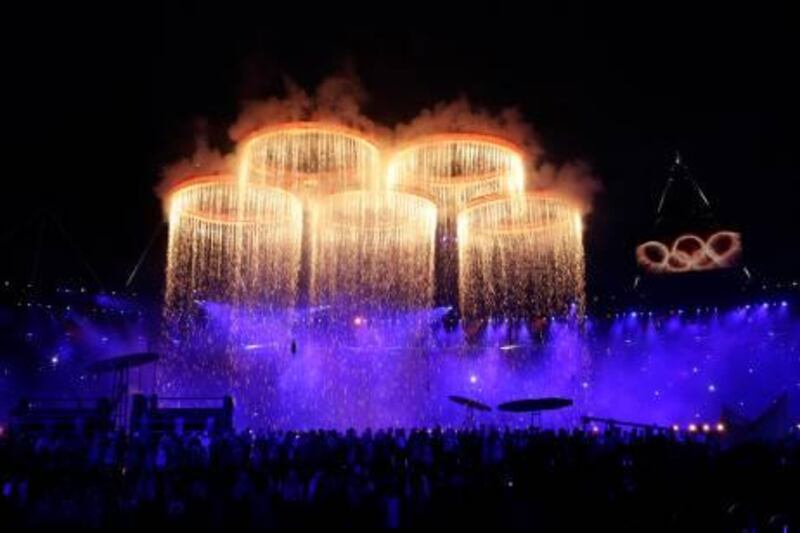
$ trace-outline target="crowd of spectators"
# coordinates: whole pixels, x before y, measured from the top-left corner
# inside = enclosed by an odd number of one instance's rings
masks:
[[[440,527],[490,531],[500,528],[589,529],[781,530],[799,526],[800,444],[795,438],[780,442],[727,445],[724,439],[619,431],[553,431],[481,427],[472,429],[392,429],[373,431],[245,432],[215,435],[196,433],[154,435],[116,433],[88,435],[6,435],[0,438],[0,513],[6,532],[23,527],[110,527],[128,529],[178,527],[206,529],[249,528]]]

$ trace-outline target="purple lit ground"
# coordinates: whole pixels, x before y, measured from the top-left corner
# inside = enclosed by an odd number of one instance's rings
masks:
[[[94,396],[110,392],[109,378],[91,376],[85,369],[94,360],[151,349],[166,354],[158,369],[160,395],[235,395],[237,426],[292,428],[401,425],[462,424],[465,413],[445,398],[455,393],[493,404],[524,397],[563,396],[575,399],[575,407],[543,417],[545,425],[575,425],[584,414],[663,425],[715,422],[725,404],[753,418],[778,394],[788,390],[793,421],[800,421],[800,318],[795,311],[796,301],[782,305],[780,301],[718,311],[687,309],[683,313],[591,318],[581,327],[567,320],[549,323],[543,336],[531,334],[528,326],[509,326],[506,322],[490,324],[468,343],[462,328],[446,329],[442,321],[448,310],[437,309],[385,320],[363,315],[333,326],[327,309],[274,317],[250,316],[231,325],[226,306],[204,303],[205,326],[190,329],[188,334],[165,339],[159,311],[134,300],[106,295],[71,295],[64,301],[30,302],[3,308],[0,317],[11,334],[3,338],[4,357],[0,366],[0,406],[3,418],[19,396]],[[496,413],[479,414],[477,422],[517,425],[529,423],[529,417]],[[132,391],[153,392],[151,369],[132,373]]]
[[[445,330],[441,318],[446,311],[440,309],[386,320],[358,316],[336,326],[328,322],[324,310],[269,318],[254,316],[236,320],[233,334],[227,308],[206,303],[206,323],[188,338],[174,340],[167,369],[161,373],[162,395],[219,395],[232,390],[237,402],[237,426],[297,428],[453,425],[462,424],[465,412],[445,399],[452,394],[465,395],[493,405],[509,400],[528,397],[563,396],[575,399],[574,408],[543,416],[543,423],[554,426],[575,425],[584,414],[666,425],[717,421],[723,404],[754,418],[779,393],[787,390],[796,409],[800,395],[800,323],[787,306],[775,303],[723,311],[690,311],[655,317],[639,314],[586,322],[582,327],[569,320],[550,322],[543,339],[531,334],[528,326],[511,327],[504,322],[491,324],[470,344],[461,329]],[[479,414],[478,422],[515,425],[528,424],[528,416],[497,413]]]
[[[87,366],[96,360],[123,354],[145,351],[152,346],[155,310],[143,304],[141,299],[111,294],[94,294],[84,289],[59,289],[55,292],[36,297],[9,290],[3,294],[6,305],[0,304],[0,386],[0,421],[5,420],[11,408],[22,397],[90,397],[109,394],[110,384],[108,377],[95,376],[87,372]],[[153,381],[151,368],[140,373],[136,370],[132,376],[134,390],[139,387],[146,390]]]

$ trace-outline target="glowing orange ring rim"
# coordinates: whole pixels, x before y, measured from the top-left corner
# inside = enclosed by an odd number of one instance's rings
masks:
[[[429,194],[416,187],[401,187],[403,188],[380,189],[356,189],[346,190],[326,195],[316,201],[318,205],[328,201],[333,201],[337,198],[344,196],[371,195],[381,195],[400,196],[417,199],[428,203],[436,209],[436,200]]]
[[[181,180],[170,187],[164,195],[165,202],[168,203],[173,195],[186,189],[205,185],[214,184],[222,185],[229,183],[236,185],[236,178],[229,174],[203,174],[205,175],[191,176]]]
[[[164,195],[164,205],[167,206],[167,210],[171,212],[173,199],[176,194],[186,192],[192,189],[208,186],[219,186],[232,185],[235,187],[237,183],[234,177],[228,174],[212,174],[210,175],[203,175],[191,177],[183,180],[170,187]]]
[[[210,224],[229,226],[264,225],[271,225],[275,223],[275,218],[265,219],[260,219],[253,217],[239,218],[232,215],[215,215],[211,216],[195,210],[184,210],[179,215],[179,219],[184,220],[189,219],[204,222]]]
[[[375,165],[379,164],[381,153],[376,137],[340,124],[321,121],[294,121],[275,124],[256,129],[243,138],[240,143],[243,148],[243,157],[249,161],[253,159],[251,153],[251,146],[257,139],[284,134],[294,134],[299,135],[312,131],[323,134],[338,135],[352,140],[369,150],[375,158]],[[317,172],[305,172],[299,171],[287,172],[279,166],[272,166],[260,165],[251,167],[248,164],[248,172],[261,176],[277,171],[283,174],[280,180],[292,180],[291,176],[305,177],[312,176],[323,176],[327,174],[337,175],[336,174],[351,167],[344,166],[337,170],[328,170]],[[269,138],[264,141],[269,143]]]
[[[496,228],[469,228],[470,236],[484,236],[511,235],[517,233],[536,233],[549,231],[561,227],[568,227],[572,225],[572,221],[562,220],[547,225],[535,224],[527,224],[511,227],[508,225]]]
[[[180,213],[180,220],[193,220],[221,226],[244,226],[262,224],[268,224],[268,221],[259,221],[256,219],[251,217],[239,219],[231,215],[217,215],[213,216],[205,215],[199,212],[191,210],[187,210]]]
[[[435,215],[439,212],[436,202],[432,198],[425,194],[421,194],[412,188],[405,188],[403,189],[391,189],[387,190],[379,189],[375,190],[363,189],[344,191],[328,195],[317,201],[316,205],[322,208],[325,203],[333,202],[341,197],[350,196],[357,196],[375,194],[381,194],[404,198],[427,206]],[[350,224],[333,220],[327,220],[327,222],[337,227],[352,228],[356,228],[360,231],[378,231],[388,228],[400,228],[409,226],[416,222],[420,222],[418,218],[408,217],[408,221],[398,224],[379,226],[381,227],[373,229],[367,228],[359,228],[354,224]]]
[[[406,141],[392,153],[388,159],[387,167],[390,174],[399,165],[399,161],[410,152],[421,149],[426,146],[433,146],[440,144],[466,143],[470,142],[488,147],[498,147],[510,152],[519,159],[520,164],[524,165],[525,157],[522,147],[504,138],[488,134],[474,133],[438,133],[423,136],[415,139]],[[466,174],[462,176],[452,176],[434,175],[430,178],[433,185],[458,186],[464,183],[474,183],[484,181],[489,181],[494,178],[509,177],[514,173],[505,170],[497,169],[478,174]]]
[[[466,213],[483,206],[495,203],[517,200],[541,200],[554,203],[566,208],[574,210],[576,214],[580,214],[580,210],[577,204],[558,194],[544,191],[520,191],[519,193],[505,194],[500,194],[496,193],[482,196],[471,201],[463,208],[459,215]]]
[[[430,187],[453,188],[482,183],[491,183],[495,181],[512,178],[515,174],[507,170],[497,169],[481,173],[467,174],[460,176],[454,176],[432,175],[426,185]]]
[[[581,213],[577,205],[561,196],[556,194],[538,191],[524,191],[517,195],[513,194],[494,194],[480,197],[468,203],[466,207],[459,212],[457,217],[465,216],[482,207],[496,203],[518,199],[523,200],[542,200],[554,202],[573,211],[572,215]],[[470,235],[482,236],[489,235],[508,235],[523,232],[541,232],[564,226],[568,227],[573,224],[575,220],[558,220],[546,225],[539,225],[525,224],[519,227],[511,228],[491,228],[473,227],[469,228]]]
[[[241,186],[237,178],[227,174],[221,174],[217,175],[206,175],[188,178],[174,185],[168,190],[164,196],[167,204],[175,194],[191,189],[207,186],[225,186],[229,185],[237,188]],[[279,191],[290,196],[295,196],[290,192],[283,188],[261,183],[248,183],[244,186],[250,188]]]
[[[184,180],[170,188],[165,195],[165,201],[167,205],[171,205],[174,195],[203,187],[230,187],[234,190],[238,190],[239,183],[233,176],[225,174],[197,176]],[[178,216],[182,218],[189,218],[211,223],[230,225],[263,224],[271,223],[268,221],[261,221],[254,217],[248,217],[240,219],[226,215],[218,215],[210,216],[193,209],[183,209]],[[247,184],[247,188],[276,192],[296,202],[301,204],[300,200],[290,192],[282,188],[261,184]]]
[[[263,177],[277,181],[290,181],[296,179],[300,180],[304,179],[313,178],[322,181],[324,177],[329,175],[334,177],[338,177],[354,167],[347,166],[339,167],[333,170],[327,170],[315,172],[289,171],[282,169],[278,166],[266,167],[262,167],[256,168],[248,168],[248,173],[258,176],[259,178]]]
[[[472,133],[468,132],[441,132],[437,133],[428,134],[402,141],[391,155],[389,159],[389,166],[395,164],[395,160],[410,151],[422,148],[424,146],[443,144],[464,143],[471,142],[487,146],[500,147],[512,152],[523,161],[525,152],[521,146],[506,138],[491,134],[476,132]]]
[[[338,123],[321,121],[292,121],[273,124],[258,128],[245,135],[239,142],[247,151],[251,142],[260,137],[276,135],[282,133],[306,133],[310,130],[315,130],[320,133],[324,133],[343,136],[363,144],[379,154],[380,150],[378,141],[376,136]]]

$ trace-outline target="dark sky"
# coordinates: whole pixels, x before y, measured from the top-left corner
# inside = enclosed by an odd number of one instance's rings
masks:
[[[7,75],[4,120],[8,137],[6,186],[1,201],[3,261],[0,273],[25,280],[34,265],[39,232],[40,208],[60,222],[45,225],[39,276],[81,270],[81,254],[108,288],[120,286],[163,217],[154,191],[160,166],[191,151],[195,117],[206,116],[213,140],[225,148],[227,125],[235,118],[242,98],[266,97],[279,91],[285,74],[310,88],[351,60],[372,98],[364,112],[376,120],[391,124],[412,119],[421,108],[465,94],[476,104],[494,109],[515,104],[535,126],[548,150],[560,157],[580,157],[590,162],[605,186],[588,221],[587,247],[591,284],[597,291],[612,291],[629,283],[634,274],[633,247],[651,225],[654,204],[673,150],[678,148],[722,217],[744,232],[747,262],[756,274],[788,280],[800,272],[797,213],[800,176],[797,125],[797,38],[788,9],[754,2],[739,10],[727,5],[711,12],[667,2],[655,10],[598,7],[498,4],[442,8],[386,3],[363,9],[319,11],[308,2],[296,12],[276,11],[272,3],[234,8],[230,2],[166,7],[47,7],[7,18],[3,41]],[[144,268],[141,284],[157,283],[165,244],[162,234]],[[58,224],[71,236],[72,244],[64,244]]]

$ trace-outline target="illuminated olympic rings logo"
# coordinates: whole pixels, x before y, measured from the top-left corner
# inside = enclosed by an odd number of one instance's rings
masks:
[[[645,270],[656,273],[667,272],[666,273],[710,270],[720,268],[730,267],[736,262],[742,250],[740,233],[731,231],[719,231],[704,239],[694,234],[684,234],[675,239],[670,248],[667,244],[657,241],[648,241],[638,246],[636,250],[637,261]]]

